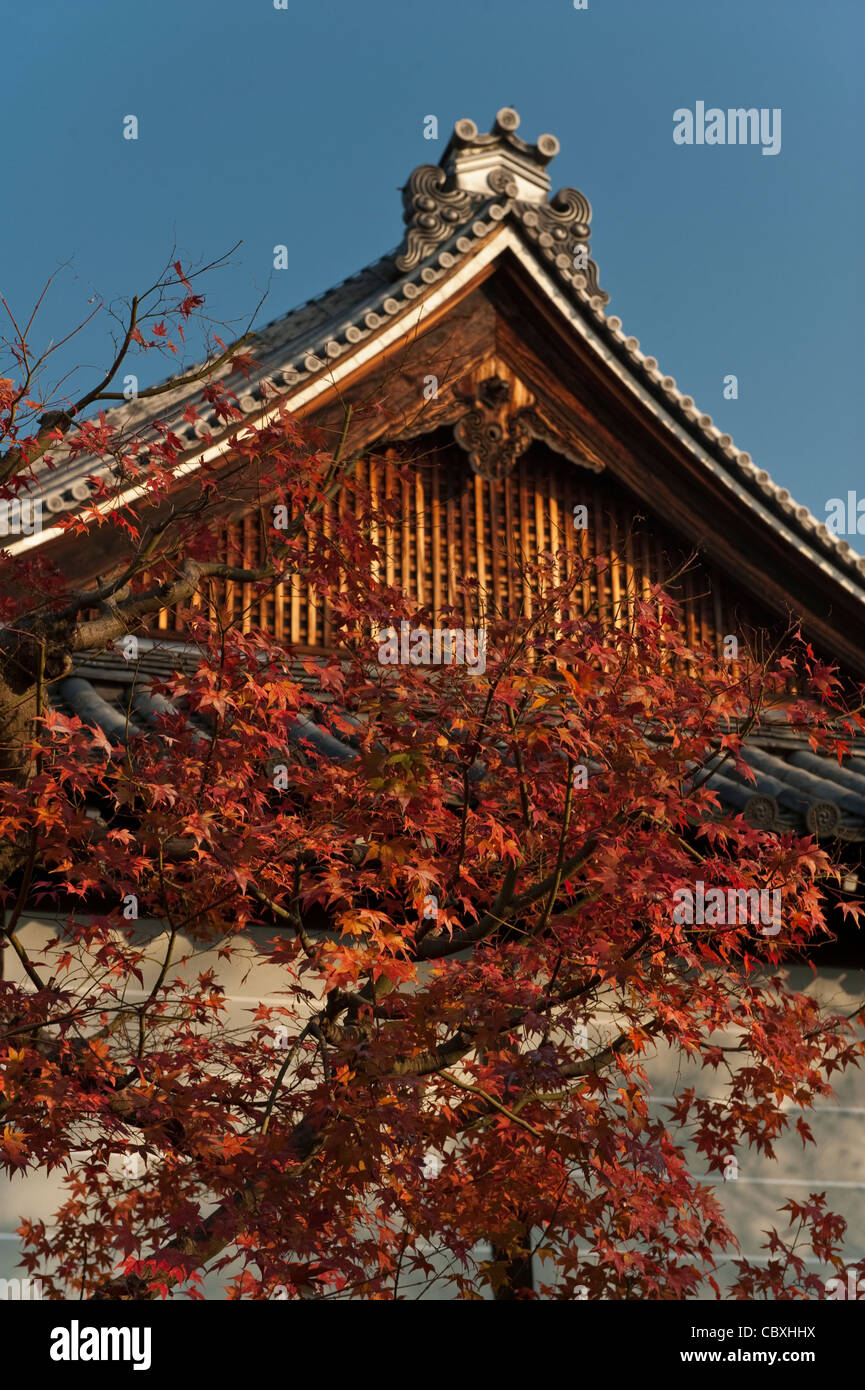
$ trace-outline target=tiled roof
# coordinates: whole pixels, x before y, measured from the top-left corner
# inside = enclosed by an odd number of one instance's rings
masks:
[[[865,559],[797,502],[711,421],[624,329],[618,316],[607,314],[608,296],[599,288],[596,265],[588,256],[591,211],[585,196],[568,187],[550,197],[546,166],[559,149],[555,138],[545,134],[532,146],[515,134],[520,119],[511,108],[502,109],[491,133],[480,134],[472,121],[460,120],[438,166],[422,165],[413,172],[403,192],[407,231],[399,247],[332,289],[265,326],[247,347],[260,364],[249,381],[234,379],[241,410],[252,417],[263,409],[266,394],[283,396],[288,403],[304,384],[327,373],[395,318],[420,305],[430,291],[457,271],[483,241],[508,227],[514,229],[539,266],[549,272],[567,301],[599,336],[628,373],[695,444],[706,450],[728,475],[817,556],[825,556],[865,594]],[[197,391],[187,386],[159,397],[156,406],[146,399],[108,413],[114,424],[146,434],[146,426],[156,418],[175,429],[193,455],[203,434],[212,429],[215,438],[230,433],[213,418],[190,426],[182,420],[183,409]],[[48,513],[61,514],[85,502],[91,491],[85,477],[95,466],[84,459],[64,463],[58,451],[54,471],[43,471],[43,495]]]
[[[248,415],[263,408],[266,392],[282,394],[318,370],[334,353],[327,353],[327,344],[336,332],[351,333],[357,318],[366,331],[357,337],[370,335],[381,319],[374,311],[391,289],[392,253],[258,331],[245,347],[259,363],[248,379],[230,375],[226,365],[215,373],[216,379],[228,380],[238,395],[241,410]],[[200,407],[201,421],[193,425],[183,421],[185,406],[194,399],[199,407],[199,390],[187,385],[159,396],[156,406],[149,397],[106,412],[109,424],[147,440],[148,425],[157,419],[168,426],[193,449],[204,434],[212,432],[215,438],[226,431],[213,414]],[[56,450],[50,470],[41,460],[35,469],[42,479],[44,504],[49,514],[60,515],[87,501],[92,490],[86,479],[88,474],[100,471],[92,460],[64,458],[61,450]]]
[[[729,760],[705,784],[717,792],[723,808],[732,814],[741,812],[749,823],[764,829],[852,841],[865,841],[865,739],[854,745],[854,753],[841,764],[835,758],[817,754],[780,719],[750,737],[744,755],[755,775],[755,783],[736,773]],[[175,669],[191,673],[200,661],[200,652],[193,646],[140,639],[138,660],[131,664],[115,652],[85,654],[79,659],[75,674],[53,687],[56,706],[102,728],[111,740],[121,745],[158,727],[160,715],[170,708],[162,697],[152,694],[150,682],[163,680]],[[294,725],[290,735],[299,747],[308,742],[330,758],[347,760],[357,755],[350,744],[316,723],[311,714],[332,703],[332,697],[319,686],[314,673],[296,664],[291,676],[309,691],[310,707]]]
[[[192,674],[201,661],[201,653],[193,646],[139,638],[139,650],[135,661],[128,661],[114,650],[82,655],[73,674],[56,683],[52,688],[51,697],[54,707],[67,715],[79,717],[83,723],[101,728],[112,743],[120,747],[137,738],[158,735],[163,715],[184,712],[153,689],[153,684],[162,681],[174,672]],[[352,747],[315,723],[304,710],[289,728],[289,736],[299,748],[310,745],[333,760],[352,759],[357,755]],[[332,697],[321,689],[313,674],[296,662],[292,667],[292,679],[310,693],[310,700],[319,705],[332,703]],[[185,723],[196,739],[209,740],[212,732],[204,721],[191,717]]]
[[[842,766],[835,758],[814,753],[806,743],[791,738],[786,745],[781,741],[772,752],[752,742],[746,747],[743,756],[755,775],[756,783],[749,782],[728,765],[708,779],[707,786],[716,791],[724,807],[733,813],[741,812],[749,823],[759,828],[845,840],[865,840],[865,757],[848,757]]]

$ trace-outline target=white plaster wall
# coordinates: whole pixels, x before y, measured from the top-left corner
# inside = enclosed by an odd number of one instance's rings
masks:
[[[794,1129],[778,1142],[776,1162],[747,1151],[737,1153],[739,1178],[727,1182],[706,1174],[706,1181],[715,1185],[744,1254],[761,1258],[762,1232],[772,1225],[785,1226],[786,1217],[777,1210],[790,1196],[801,1200],[811,1191],[826,1191],[830,1206],[848,1219],[847,1254],[850,1263],[865,1257],[865,1069],[852,1068],[836,1081],[837,1098],[823,1102],[806,1116],[818,1145],[803,1147]],[[270,928],[251,932],[241,955],[231,962],[220,961],[215,951],[198,951],[187,969],[196,973],[213,967],[227,995],[226,1021],[230,1027],[247,1023],[259,1002],[284,1003],[285,971],[267,964],[257,950],[274,934]],[[61,1187],[57,1175],[39,1174],[0,1183],[0,1278],[15,1277],[19,1246],[14,1230],[22,1216],[48,1220],[60,1199]],[[654,1090],[652,1104],[663,1109],[664,1099],[693,1084],[701,1095],[720,1095],[720,1074],[701,1070],[667,1047],[651,1055],[647,1067]],[[804,966],[787,971],[792,987],[811,992],[847,1013],[865,998],[865,972],[839,969],[819,971],[816,977]],[[53,932],[50,919],[27,922],[19,932],[28,953],[36,957]],[[159,923],[143,921],[138,926],[140,937],[153,940],[154,950],[144,974],[144,992],[150,988],[161,963]],[[423,1296],[430,1301],[448,1297],[447,1288],[437,1283]],[[692,1150],[692,1173],[705,1175],[704,1160]],[[15,978],[17,962],[5,951],[6,978]],[[208,1296],[220,1297],[221,1278],[208,1280]],[[721,1268],[719,1282],[724,1284],[734,1271],[729,1260]]]

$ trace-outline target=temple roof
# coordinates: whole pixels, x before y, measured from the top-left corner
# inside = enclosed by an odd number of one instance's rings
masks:
[[[729,760],[707,779],[706,785],[717,793],[725,813],[742,814],[748,823],[761,829],[846,841],[865,842],[865,739],[850,739],[851,753],[841,763],[836,757],[814,753],[806,738],[792,730],[781,712],[750,734],[743,754],[754,775],[754,782],[738,774]],[[117,650],[81,655],[74,675],[52,686],[52,701],[62,711],[100,727],[120,749],[131,737],[158,737],[161,718],[171,707],[150,689],[153,682],[165,681],[175,671],[193,673],[202,658],[197,647],[171,641],[140,639],[137,661],[126,661]],[[351,744],[328,728],[328,710],[335,706],[333,698],[317,679],[308,662],[294,662],[291,676],[305,691],[309,702],[291,730],[291,739],[302,748],[307,743],[332,760],[350,760],[357,755]]]
[[[622,326],[621,318],[607,313],[609,297],[599,286],[597,267],[589,255],[591,211],[585,195],[567,186],[552,194],[548,166],[560,147],[554,136],[544,134],[532,145],[516,135],[520,117],[510,108],[501,109],[490,133],[481,133],[470,119],[457,121],[439,164],[416,167],[403,190],[405,232],[395,249],[331,289],[261,328],[245,348],[258,362],[249,380],[231,375],[225,366],[217,373],[238,393],[240,409],[251,421],[264,418],[275,396],[294,409],[313,401],[400,336],[415,329],[421,317],[482,266],[510,250],[520,260],[553,305],[642,404],[740,500],[851,595],[865,605],[865,560],[775,482],[712,421]],[[217,445],[235,429],[205,415],[193,426],[182,420],[185,405],[200,395],[196,386],[179,386],[177,390],[107,412],[110,423],[146,438],[148,428],[157,418],[185,441],[184,471],[192,471],[209,433]],[[22,537],[8,548],[15,554],[57,536],[49,518],[80,508],[92,493],[86,476],[96,470],[93,461],[65,458],[58,448],[50,471],[40,462],[41,491],[49,522],[40,535]]]

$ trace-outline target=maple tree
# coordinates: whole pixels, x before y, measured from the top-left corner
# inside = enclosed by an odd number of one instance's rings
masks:
[[[790,987],[782,968],[825,938],[839,867],[814,839],[770,833],[723,814],[707,774],[722,761],[751,777],[741,747],[770,707],[832,754],[863,721],[838,678],[798,635],[772,659],[726,662],[683,641],[674,603],[661,591],[633,598],[617,625],[576,609],[587,561],[563,552],[531,568],[532,614],[485,613],[486,668],[380,664],[376,636],[386,626],[461,625],[463,615],[422,612],[382,580],[375,529],[383,507],[357,481],[346,437],[331,442],[278,407],[258,428],[243,423],[225,376],[201,375],[204,399],[233,430],[226,446],[201,462],[194,501],[171,505],[182,442],[163,426],[144,444],[99,412],[129,351],[157,351],[202,305],[180,265],[159,285],[160,318],[145,330],[138,302],[105,381],[70,404],[37,399],[33,358],[17,329],[12,344],[19,376],[0,381],[4,496],[19,497],[36,463],[61,447],[107,464],[87,509],[58,523],[82,548],[120,537],[124,556],[92,586],[76,590],[38,549],[0,562],[4,980],[0,981],[0,1158],[8,1175],[61,1171],[68,1193],[51,1222],[23,1219],[24,1267],[41,1275],[48,1296],[122,1299],[199,1294],[203,1270],[223,1271],[230,1297],[398,1298],[444,1254],[458,1296],[651,1299],[691,1297],[735,1243],[713,1189],[690,1171],[685,1139],[693,1140],[709,1175],[748,1145],[768,1155],[791,1124],[812,1141],[803,1113],[862,1052],[861,1018],[844,1018]],[[49,694],[80,653],[116,644],[170,606],[181,609],[202,661],[154,687],[166,701],[158,732],[116,744],[100,729],[57,710]],[[197,598],[211,577],[250,583],[256,598],[291,578],[330,604],[335,646],[328,659],[293,652]],[[675,892],[699,882],[729,890],[781,890],[781,930],[676,920]],[[215,969],[197,970],[199,950],[242,959],[253,927],[267,928],[257,956],[282,973],[283,995],[237,1024]],[[798,1245],[772,1232],[768,1266],[741,1261],[730,1297],[809,1297],[820,1291]],[[249,571],[218,552],[218,523],[228,483],[270,521],[267,562]],[[685,1086],[667,1111],[650,1110],[646,1059],[660,1043],[710,1073],[723,1102]],[[788,1208],[809,1249],[841,1270],[844,1225],[819,1195]],[[42,911],[57,919],[56,936],[35,954],[22,943],[22,923]],[[355,500],[328,534],[319,523],[324,499],[348,481]],[[526,1276],[532,1252],[548,1271],[537,1290]],[[221,348],[219,363],[242,375],[249,361]]]

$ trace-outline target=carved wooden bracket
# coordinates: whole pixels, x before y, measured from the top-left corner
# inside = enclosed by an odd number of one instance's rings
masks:
[[[415,438],[450,424],[456,442],[467,455],[473,472],[486,479],[497,482],[507,477],[534,440],[542,441],[558,454],[584,469],[600,473],[605,465],[587,447],[575,442],[506,362],[492,355],[452,387],[424,403],[424,408],[398,431],[387,432],[391,440]],[[428,377],[417,379],[418,390]]]
[[[474,401],[453,427],[456,441],[467,453],[472,470],[488,480],[499,481],[506,477],[540,431],[542,424],[530,406],[515,410],[510,383],[498,375],[484,378],[477,386]]]

